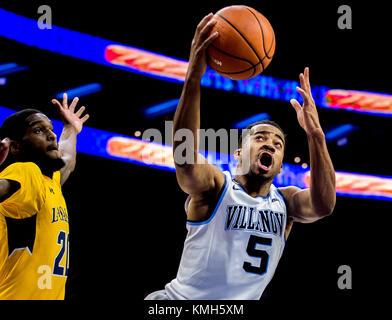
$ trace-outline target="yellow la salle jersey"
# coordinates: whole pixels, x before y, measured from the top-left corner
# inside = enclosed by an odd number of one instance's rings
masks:
[[[52,178],[43,175],[39,167],[31,162],[17,162],[4,169],[0,174],[0,179],[6,179],[19,182],[21,188],[0,204],[0,299],[33,300],[41,300],[64,299],[66,282],[68,270],[69,244],[69,231],[68,214],[65,201],[62,195],[59,171],[55,172]]]

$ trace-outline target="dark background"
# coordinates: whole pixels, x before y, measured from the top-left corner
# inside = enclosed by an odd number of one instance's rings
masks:
[[[226,1],[194,2],[146,1],[101,2],[49,1],[42,3],[19,1],[0,2],[0,7],[38,20],[37,6],[44,4],[52,6],[53,24],[151,51],[187,60],[195,27],[205,15],[230,4],[247,4],[262,12],[274,26],[277,42],[275,57],[264,74],[284,79],[296,79],[305,66],[309,66],[311,83],[336,88],[392,93],[389,77],[391,73],[388,13],[387,6],[373,1],[364,3],[323,1],[312,4],[298,1],[288,3],[259,1]],[[186,232],[183,206],[186,196],[179,188],[174,173],[78,153],[77,168],[63,189],[70,214],[71,243],[70,268],[66,298],[70,301],[100,301],[120,307],[126,306],[129,300],[141,301],[149,292],[160,289],[175,277]],[[299,307],[291,312],[299,312],[311,302],[318,302],[323,308],[365,306],[372,306],[381,298],[388,275],[387,261],[391,202],[338,196],[335,214],[316,223],[307,225],[295,224],[288,240],[283,256],[274,277],[262,298],[272,305],[293,303]],[[135,131],[156,128],[163,130],[164,120],[172,120],[172,114],[147,121],[141,114],[142,109],[166,100],[178,98],[183,85],[164,81],[52,53],[0,38],[0,63],[14,62],[28,66],[28,70],[10,75],[5,86],[0,86],[0,104],[18,110],[27,107],[39,108],[54,119],[59,119],[49,102],[55,93],[90,82],[99,82],[105,88],[101,92],[81,98],[80,105],[86,105],[89,115],[88,126],[133,136]],[[350,123],[360,126],[360,130],[348,137],[348,143],[340,148],[332,142],[328,146],[336,170],[392,176],[389,153],[391,133],[390,118],[326,109],[318,109],[322,125],[325,130],[340,124]],[[284,162],[291,163],[296,155],[308,162],[307,139],[297,122],[295,112],[288,103],[204,88],[202,92],[202,128],[229,128],[235,121],[257,112],[267,112],[282,126],[288,135],[289,142]],[[338,7],[343,4],[351,5],[353,15],[352,30],[341,30],[337,28]],[[349,265],[353,272],[353,290],[339,290],[337,269],[340,265]]]

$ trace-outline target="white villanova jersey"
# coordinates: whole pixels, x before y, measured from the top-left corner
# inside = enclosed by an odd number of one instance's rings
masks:
[[[176,278],[165,286],[166,293],[170,299],[175,300],[187,299],[192,300],[256,300],[260,298],[264,290],[272,278],[282,254],[285,244],[285,233],[287,217],[287,212],[285,200],[281,192],[272,184],[269,193],[266,197],[259,196],[251,197],[241,186],[233,180],[229,172],[225,171],[225,183],[222,189],[217,206],[208,220],[201,222],[195,222],[187,221],[187,234],[179,268]]]

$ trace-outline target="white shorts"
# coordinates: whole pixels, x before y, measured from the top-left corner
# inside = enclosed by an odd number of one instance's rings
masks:
[[[167,292],[163,289],[164,290],[159,290],[151,293],[147,296],[146,296],[144,300],[170,300],[166,293]]]

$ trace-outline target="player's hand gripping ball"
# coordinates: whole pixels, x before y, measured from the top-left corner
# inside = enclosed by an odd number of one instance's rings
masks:
[[[219,31],[219,37],[207,48],[208,62],[211,67],[220,74],[231,79],[238,80],[250,79],[264,71],[270,63],[274,54],[276,44],[274,31],[269,21],[260,13],[251,7],[240,5],[234,5],[219,10],[213,17],[217,22],[210,34]]]

